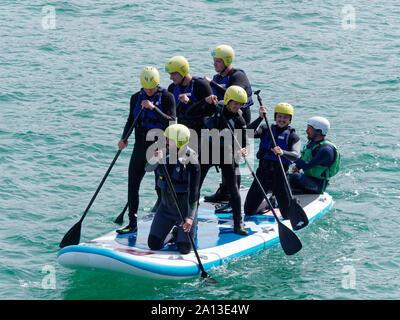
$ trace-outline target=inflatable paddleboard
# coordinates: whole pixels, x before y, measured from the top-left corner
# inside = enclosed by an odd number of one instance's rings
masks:
[[[132,274],[144,277],[163,279],[182,279],[199,275],[200,271],[196,257],[193,251],[185,255],[179,253],[175,244],[169,244],[159,251],[150,250],[147,245],[147,239],[153,215],[143,217],[138,222],[138,233],[119,235],[114,231],[88,242],[65,247],[58,252],[58,262],[64,266],[74,268],[84,267],[94,269],[100,269]],[[274,245],[279,244],[278,225],[270,211],[260,215],[249,216],[244,218],[244,226],[249,232],[249,236],[241,236],[233,233],[232,213],[216,214],[214,204],[201,201],[198,212],[198,229],[195,241],[198,253],[205,270],[220,266],[235,258],[249,255],[258,251],[267,249]],[[332,197],[327,193],[322,194],[312,194],[296,195],[308,217],[310,224],[316,218],[321,216],[330,210],[333,204]],[[241,189],[242,204],[248,189]],[[281,222],[292,229],[289,219]],[[280,216],[279,209],[274,210]]]

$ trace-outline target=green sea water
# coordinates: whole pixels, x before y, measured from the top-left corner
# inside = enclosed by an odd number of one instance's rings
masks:
[[[255,1],[142,1],[15,1],[3,0],[0,4],[0,209],[0,299],[343,299],[399,299],[400,235],[399,127],[400,89],[400,5],[395,1]],[[148,280],[121,274],[84,270],[70,270],[59,265],[56,260],[59,242],[72,225],[79,220],[114,156],[128,114],[130,96],[140,88],[139,73],[145,65],[154,65],[160,70],[162,86],[167,87],[171,81],[163,71],[165,62],[174,55],[185,55],[189,61],[192,75],[211,77],[214,73],[210,50],[222,42],[231,45],[236,51],[234,66],[245,70],[255,90],[260,90],[264,103],[270,107],[268,117],[272,118],[272,107],[283,100],[296,106],[293,124],[305,144],[305,123],[310,116],[326,116],[332,124],[328,136],[341,150],[343,167],[327,189],[335,201],[334,208],[326,215],[298,233],[304,248],[294,256],[286,256],[279,245],[267,251],[234,261],[210,271],[219,284],[211,286],[202,285],[200,279],[173,282]],[[127,194],[127,171],[134,138],[121,155],[83,223],[81,241],[88,241],[118,227],[112,222],[125,205]],[[148,214],[155,200],[153,175],[144,178],[141,188],[140,210]],[[201,195],[214,193],[220,175],[211,169]],[[241,184],[249,187],[253,178],[245,174]],[[257,101],[252,108],[252,118],[257,117]]]

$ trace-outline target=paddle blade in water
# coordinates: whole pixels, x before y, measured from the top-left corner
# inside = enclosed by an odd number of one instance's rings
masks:
[[[79,244],[81,232],[81,222],[78,222],[66,233],[59,246],[61,247],[59,248],[63,248],[70,245],[75,245]]]
[[[123,222],[123,213],[121,213],[114,221],[114,223],[121,225]]]
[[[301,250],[302,246],[301,242],[300,241],[294,232],[284,225],[283,223],[279,222],[278,224],[278,228],[280,240],[281,245],[284,251],[287,255],[292,255],[296,253]]]
[[[118,224],[122,224],[123,222],[124,215],[128,207],[128,203],[127,203],[124,208],[122,212],[120,214],[115,220],[114,223]]]
[[[307,226],[309,222],[306,214],[300,204],[300,202],[297,198],[293,198],[290,202],[289,209],[289,216],[292,227],[294,230],[298,230]]]
[[[202,271],[202,275],[201,276],[204,282],[208,284],[214,284],[218,283],[215,279],[209,276],[209,274],[204,271]]]

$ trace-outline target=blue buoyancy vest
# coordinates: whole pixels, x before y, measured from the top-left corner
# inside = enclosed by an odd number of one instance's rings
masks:
[[[213,76],[213,81],[214,81],[226,89],[227,89],[230,78],[230,76],[228,75],[222,78],[219,74],[217,74]],[[251,96],[252,96],[252,89],[250,84],[250,97],[248,97],[248,101],[247,102],[242,108],[246,108],[254,104],[254,103]],[[212,88],[213,94],[217,96],[218,98],[218,100],[223,100],[224,96],[217,92],[215,88]],[[245,71],[241,69],[234,69],[241,72],[242,72],[246,75]]]
[[[175,98],[175,101],[177,105],[177,118],[180,119],[199,119],[203,117],[201,115],[191,116],[186,114],[187,108],[188,110],[189,105],[181,102],[179,100],[179,95],[185,93],[187,93],[189,98],[192,102],[197,102],[198,100],[195,96],[193,92],[194,83],[197,79],[201,79],[198,77],[192,77],[192,79],[186,87],[182,90],[181,89],[180,85],[175,85],[175,88],[173,93]]]
[[[167,89],[160,87],[157,92],[149,99],[143,89],[141,89],[136,105],[133,111],[135,119],[139,113],[141,109],[141,102],[144,100],[149,100],[164,113],[164,109],[161,103],[161,99],[163,91]],[[140,117],[139,125],[146,128],[151,129],[157,128],[160,129],[165,129],[166,127],[159,120],[153,110],[148,109],[144,109]]]
[[[178,158],[176,165],[169,165],[169,155],[167,155],[166,160],[169,176],[170,174],[171,181],[174,188],[175,192],[180,193],[189,192],[189,180],[188,171],[186,170],[186,166],[181,163]],[[156,170],[157,175],[158,179],[157,180],[157,186],[163,189],[167,188],[167,183],[162,169],[159,165]]]
[[[273,147],[273,142],[270,135],[269,130],[261,138],[259,149],[257,153],[257,158],[262,159],[274,161],[278,162],[278,158],[271,150]],[[289,146],[288,143],[290,134],[296,130],[290,127],[290,126],[278,135],[276,131],[276,125],[271,125],[271,129],[275,139],[276,145],[280,147],[283,150],[289,150]],[[282,163],[287,164],[292,164],[294,161],[290,161],[284,157],[281,157]]]

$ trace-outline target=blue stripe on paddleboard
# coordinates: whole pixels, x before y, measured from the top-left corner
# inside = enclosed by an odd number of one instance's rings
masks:
[[[78,245],[74,245],[63,248],[59,253],[58,256],[59,257],[63,254],[70,252],[85,253],[94,254],[103,256],[108,257],[127,264],[142,270],[157,274],[170,276],[183,277],[194,276],[200,274],[200,269],[197,263],[192,266],[176,266],[176,267],[154,264],[145,263],[141,261],[133,260],[126,257],[122,256],[116,250],[111,249],[83,246]],[[221,264],[221,260],[217,260],[206,263],[202,262],[204,268],[209,269],[213,267]],[[100,266],[96,266],[97,268],[101,268]]]
[[[95,254],[105,256],[127,264],[139,269],[156,274],[169,276],[182,277],[195,276],[199,274],[200,270],[199,266],[195,264],[192,266],[169,266],[145,263],[141,261],[133,260],[120,255],[118,252],[111,249],[100,248],[75,245],[77,246],[69,246],[64,248],[58,253],[58,257],[67,252],[77,252]],[[201,261],[205,270],[208,270],[213,267],[218,266],[233,259],[251,254],[264,249],[268,249],[279,242],[279,235],[267,241],[220,259],[208,262]],[[332,202],[308,221],[312,222],[316,218],[321,216],[330,210],[333,204],[333,200]]]

